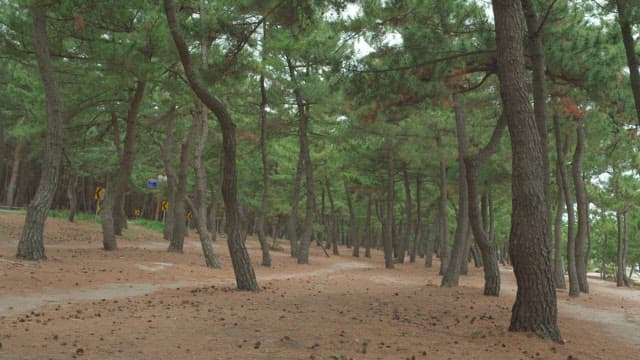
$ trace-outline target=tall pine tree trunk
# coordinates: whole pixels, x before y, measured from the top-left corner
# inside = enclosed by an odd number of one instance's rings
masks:
[[[28,206],[24,225],[18,244],[16,257],[27,260],[42,260],[46,259],[43,237],[44,226],[57,186],[61,170],[61,166],[63,142],[63,124],[61,98],[58,84],[55,78],[55,72],[49,51],[49,42],[47,32],[45,9],[42,5],[34,5],[31,9],[33,24],[33,33],[34,47],[39,73],[44,85],[47,114],[47,127],[44,157],[40,179],[35,195]]]
[[[578,118],[576,133],[577,140],[572,165],[572,172],[576,195],[577,215],[577,230],[575,240],[575,258],[577,278],[580,291],[588,294],[589,290],[587,279],[585,244],[588,233],[588,207],[586,191],[584,181],[582,175],[582,161],[584,153],[586,139],[584,125],[584,121]]]
[[[637,11],[637,7],[629,9],[626,6],[625,0],[615,0],[618,14],[618,22],[621,29],[623,43],[625,48],[627,63],[629,70],[631,86],[636,112],[637,123],[640,125],[640,73],[638,59],[635,48],[636,41],[634,40],[632,22],[632,14]],[[626,2],[631,4],[631,0]]]
[[[563,217],[565,206],[564,192],[563,189],[561,175],[558,167],[556,173],[556,180],[558,187],[557,203],[554,224],[554,264],[553,269],[555,284],[557,289],[566,289],[566,285],[564,273],[564,269],[562,249],[562,243],[563,233],[562,229],[563,221]],[[558,161],[558,166],[561,164]]]
[[[261,106],[260,104],[260,144],[262,167],[262,181],[263,185],[260,211],[257,220],[257,228],[258,236],[262,252],[262,266],[271,267],[271,259],[269,249],[269,245],[266,237],[265,222],[268,213],[269,197],[269,168],[267,144],[267,129],[266,125],[267,121],[267,109],[268,102],[265,84],[265,80],[264,75],[261,75],[260,80]]]
[[[218,99],[210,94],[207,88],[203,86],[194,69],[187,45],[181,35],[174,4],[172,0],[164,0],[164,8],[169,28],[190,86],[199,99],[213,112],[218,121],[223,138],[223,160],[224,165],[222,190],[225,206],[226,228],[228,236],[227,242],[237,284],[238,290],[258,291],[260,290],[250,258],[240,233],[240,216],[237,186],[236,144],[235,125],[225,105]]]
[[[464,255],[469,215],[467,178],[466,177],[466,168],[464,164],[464,159],[468,147],[467,142],[463,109],[459,95],[454,95],[454,102],[456,129],[458,147],[459,169],[460,176],[458,180],[458,190],[459,194],[458,205],[457,222],[454,242],[446,271],[442,279],[441,286],[446,287],[458,287],[461,263],[467,259],[463,259]]]
[[[383,242],[385,266],[388,270],[394,268],[393,253],[393,225],[394,219],[393,215],[394,211],[394,159],[393,141],[391,137],[391,131],[387,130],[386,138],[387,156],[387,176],[386,193],[387,197],[386,206],[386,215],[384,227],[384,235]]]
[[[548,246],[549,228],[549,206],[545,195],[544,162],[543,144],[537,129],[535,117],[531,108],[527,91],[523,40],[522,8],[519,0],[493,0],[497,50],[499,54],[497,66],[503,110],[508,122],[512,151],[512,205],[511,230],[509,240],[509,252],[514,268],[517,284],[516,299],[512,309],[510,331],[537,333],[543,337],[561,341],[561,335],[557,323],[557,300],[552,277]]]
[[[438,254],[440,258],[440,265],[439,274],[444,275],[448,266],[449,258],[449,236],[448,213],[447,174],[446,165],[444,161],[444,151],[442,143],[441,136],[437,134],[436,139],[436,144],[438,149],[439,163],[439,189],[440,193],[438,211],[439,227],[439,233]]]

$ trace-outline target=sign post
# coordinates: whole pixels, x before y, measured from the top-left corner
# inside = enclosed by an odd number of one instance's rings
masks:
[[[95,220],[97,221],[98,214],[101,212],[102,208],[102,204],[101,202],[104,198],[105,193],[105,189],[101,186],[97,186],[95,192],[94,197],[97,202],[96,201],[96,205]]]

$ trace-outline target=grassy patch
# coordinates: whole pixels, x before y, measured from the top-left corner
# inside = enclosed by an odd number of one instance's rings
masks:
[[[69,210],[50,210],[49,212],[49,216],[53,218],[61,218],[68,219],[69,215]],[[77,212],[75,218],[76,220],[85,221],[95,221],[95,214],[89,213]]]
[[[140,218],[138,219],[137,219],[129,221],[133,224],[141,226],[155,231],[162,232],[164,228],[164,222]]]

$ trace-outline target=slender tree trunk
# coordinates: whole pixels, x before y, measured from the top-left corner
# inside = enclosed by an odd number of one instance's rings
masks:
[[[441,286],[446,287],[457,287],[459,283],[459,278],[462,261],[465,261],[464,256],[469,215],[468,191],[466,173],[466,168],[464,162],[468,146],[465,128],[465,121],[462,104],[459,95],[454,95],[456,130],[458,146],[459,170],[460,174],[458,182],[458,190],[459,194],[458,205],[457,222],[454,242],[451,253],[447,269],[442,279]]]
[[[267,118],[267,113],[266,109],[268,104],[264,75],[261,75],[260,80],[261,106],[260,104],[260,147],[261,151],[263,186],[260,212],[257,221],[257,230],[262,252],[262,266],[271,267],[271,260],[268,243],[265,230],[265,220],[268,213],[269,197],[269,169],[267,145],[267,130],[266,126]]]
[[[601,278],[602,280],[606,280],[607,251],[608,239],[608,233],[606,230],[605,226],[606,217],[606,213],[604,209],[602,209],[602,213],[601,217],[603,224],[604,231],[602,247],[601,248],[601,266],[600,270]]]
[[[365,257],[371,258],[371,249],[373,234],[372,224],[371,219],[372,215],[373,195],[369,192],[367,200],[367,210],[365,228],[365,233],[364,237],[365,241]]]
[[[18,175],[19,173],[22,156],[22,149],[24,145],[24,141],[18,138],[13,154],[13,161],[9,181],[6,192],[5,199],[5,205],[10,207],[14,206],[14,200],[16,191]]]
[[[298,213],[300,198],[300,194],[302,175],[303,173],[304,161],[303,157],[299,156],[297,164],[293,187],[291,195],[291,210],[288,217],[287,224],[287,237],[290,243],[291,255],[293,257],[297,257],[298,239],[297,225],[298,221]]]
[[[107,182],[107,186],[105,188],[105,193],[102,205],[102,211],[100,212],[103,237],[103,250],[110,251],[118,250],[114,225],[113,213],[114,195],[112,189],[112,185],[115,181],[115,177],[111,176]]]
[[[497,66],[503,110],[508,122],[512,151],[512,219],[509,243],[509,252],[514,268],[517,284],[516,299],[512,309],[512,316],[509,330],[520,332],[536,332],[542,337],[560,341],[561,335],[557,323],[557,302],[551,270],[548,245],[549,229],[549,207],[544,191],[544,149],[527,93],[523,40],[522,8],[519,0],[493,0],[497,50],[499,54]]]
[[[465,240],[462,261],[460,265],[460,270],[459,270],[461,275],[468,275],[468,266],[470,259],[470,254],[472,242],[472,233],[471,235],[472,230],[470,226],[471,225],[467,225],[465,236]]]
[[[46,259],[43,237],[44,226],[57,186],[61,170],[61,166],[63,143],[63,124],[61,98],[58,84],[55,78],[55,70],[50,56],[45,11],[44,7],[36,5],[31,8],[33,23],[33,37],[36,60],[37,60],[39,73],[44,85],[47,114],[47,126],[44,157],[39,183],[35,195],[28,206],[24,226],[18,243],[16,257],[27,260],[42,260]]]
[[[345,192],[349,214],[349,238],[351,238],[354,243],[352,254],[353,257],[359,257],[359,248],[360,244],[356,238],[357,234],[357,230],[356,226],[357,226],[355,213],[353,205],[353,202],[350,190],[347,182],[345,178],[344,183]]]
[[[163,200],[168,202],[168,209],[164,213],[160,220],[164,219],[163,238],[170,241],[172,239],[175,220],[174,212],[175,206],[175,195],[177,184],[177,176],[171,157],[174,146],[174,132],[175,116],[171,115],[166,120],[165,138],[163,146],[161,148],[161,156],[164,166],[164,172],[167,179],[165,199],[162,198],[162,190],[163,185],[159,184],[160,187],[159,192],[158,207]]]
[[[560,171],[560,161],[557,165],[556,177],[558,186],[558,191],[556,211],[554,225],[554,265],[553,269],[555,284],[557,289],[566,289],[562,251],[562,244],[563,232],[562,234],[563,217],[565,205],[564,193]]]
[[[122,231],[127,225],[127,220],[124,208],[124,198],[128,190],[135,158],[136,130],[137,120],[146,87],[146,80],[138,80],[134,94],[130,101],[127,116],[126,132],[122,152],[122,156],[120,160],[117,184],[114,189],[117,193],[114,198],[113,211],[114,230],[116,235],[122,235]]]
[[[415,232],[415,237],[413,243],[410,259],[410,263],[415,263],[418,250],[418,245],[422,243],[422,228],[421,197],[421,186],[422,186],[420,173],[416,174],[416,209]]]
[[[330,218],[331,230],[329,234],[332,246],[332,254],[338,256],[339,254],[338,244],[339,240],[339,218],[338,213],[335,207],[331,187],[329,180],[326,180],[325,184],[326,184],[327,195],[329,199],[331,214]]]
[[[191,149],[196,138],[196,134],[199,129],[201,120],[196,110],[192,115],[192,123],[187,138],[181,147],[180,160],[180,166],[176,183],[177,185],[173,202],[173,214],[174,220],[173,231],[168,248],[169,252],[183,253],[184,239],[187,231],[186,224],[185,199],[187,195],[187,180],[189,168]]]
[[[586,139],[584,126],[584,121],[579,119],[577,125],[576,134],[577,132],[577,140],[572,165],[572,172],[576,195],[577,213],[577,230],[575,240],[575,257],[577,277],[580,291],[584,293],[589,293],[589,288],[587,280],[587,273],[585,255],[585,244],[588,233],[588,206],[585,185],[582,176],[582,160],[584,155],[584,151]]]
[[[484,277],[485,281],[484,290],[484,296],[499,296],[500,290],[500,275],[497,256],[497,248],[493,234],[493,214],[491,197],[488,192],[483,195],[480,202],[481,208],[478,208],[478,202],[479,192],[477,183],[480,166],[490,158],[497,150],[498,145],[506,128],[507,122],[505,117],[501,115],[495,127],[489,142],[478,154],[464,158],[465,172],[466,176],[468,193],[469,220],[475,241],[479,248],[482,256],[482,263],[484,270]]]
[[[568,150],[568,138],[566,137],[563,145],[561,139],[558,115],[554,113],[554,131],[556,139],[557,161],[558,171],[560,178],[560,182],[562,186],[566,205],[567,215],[568,238],[567,243],[567,263],[569,278],[569,296],[579,296],[580,291],[580,287],[578,282],[575,253],[575,215],[573,205],[573,200],[569,185],[568,175],[566,169],[566,162],[565,158]]]
[[[403,181],[405,193],[405,214],[404,225],[402,229],[402,233],[399,245],[399,250],[397,256],[397,261],[400,263],[404,263],[404,261],[409,244],[409,240],[412,234],[413,221],[412,216],[412,201],[409,176],[407,167],[409,166],[405,163],[403,167]]]
[[[70,173],[67,186],[66,193],[69,203],[69,209],[68,222],[74,222],[78,209],[78,205],[76,192],[78,180],[78,176]]]
[[[215,97],[211,95],[206,87],[201,84],[194,69],[187,45],[181,35],[173,2],[172,0],[164,0],[164,8],[169,28],[190,86],[199,99],[212,111],[218,120],[223,138],[223,160],[224,166],[222,191],[225,205],[226,219],[226,228],[228,236],[227,242],[237,284],[238,290],[258,291],[260,290],[248,252],[240,235],[240,220],[239,203],[237,193],[236,137],[235,132],[235,125],[225,105]]]
[[[436,143],[438,150],[439,158],[439,182],[440,198],[438,211],[439,225],[439,241],[438,252],[440,259],[440,267],[439,274],[444,275],[448,266],[449,258],[449,240],[448,211],[447,174],[446,165],[444,161],[444,151],[442,143],[441,136],[437,134],[436,139]]]
[[[626,223],[625,214],[618,211],[616,213],[618,239],[617,240],[616,282],[617,286],[620,287],[627,286],[627,283],[625,281],[626,275],[625,271],[626,267],[626,260],[624,256],[625,240],[625,231]]]
[[[388,270],[394,268],[393,253],[393,232],[394,194],[394,157],[393,142],[390,131],[388,130],[386,135],[387,155],[387,182],[386,187],[387,199],[386,206],[385,231],[383,243],[384,250],[385,266]]]
[[[637,55],[636,54],[635,45],[636,41],[634,40],[632,24],[632,15],[635,10],[637,13],[637,7],[634,9],[627,9],[625,2],[625,0],[615,0],[618,14],[618,22],[621,29],[623,43],[625,48],[627,63],[629,69],[631,86],[636,112],[637,123],[640,125],[640,73]],[[626,3],[631,4],[631,0]]]

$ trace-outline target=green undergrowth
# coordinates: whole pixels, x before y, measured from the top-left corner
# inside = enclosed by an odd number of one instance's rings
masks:
[[[141,218],[133,220],[130,220],[130,223],[133,224],[144,227],[148,229],[160,232],[162,232],[164,228],[164,226],[163,222]]]
[[[75,220],[90,222],[95,222],[96,218],[94,214],[79,212],[77,214],[76,212]],[[50,210],[49,212],[49,216],[53,218],[59,218],[68,219],[69,215],[69,210]]]

